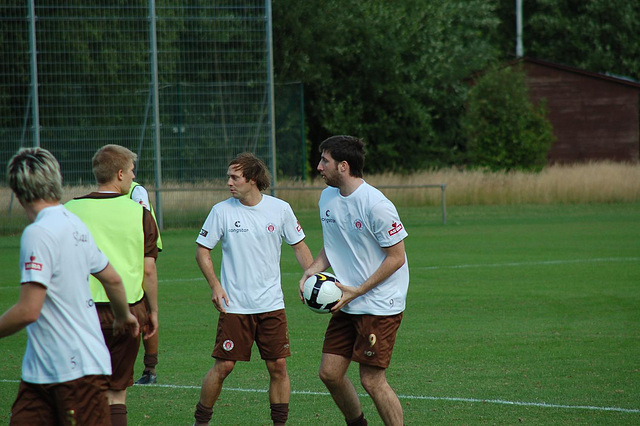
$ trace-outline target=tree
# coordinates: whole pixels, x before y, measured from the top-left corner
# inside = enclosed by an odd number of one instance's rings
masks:
[[[568,65],[599,73],[607,73],[640,79],[640,2],[624,0],[537,0],[537,2],[523,1],[523,41],[525,55],[536,58]],[[515,51],[515,0],[500,0],[497,15],[501,21],[499,36],[495,41],[501,48],[503,57],[510,58]]]
[[[467,90],[463,80],[473,72],[482,69],[496,57],[488,36],[497,25],[491,4],[478,0],[469,0],[460,2],[416,0],[393,2],[378,0],[363,2],[335,0],[310,0],[303,2],[288,0],[273,0],[275,73],[278,82],[303,81],[305,90],[306,117],[312,148],[311,165],[318,161],[317,146],[328,135],[350,133],[365,139],[368,151],[367,168],[376,172],[386,170],[410,170],[436,164],[449,164],[455,160],[462,139],[458,122]]]
[[[490,70],[480,77],[474,87],[470,90],[467,110],[462,121],[464,130],[467,136],[467,152],[470,164],[474,166],[486,167],[492,170],[540,170],[546,163],[546,155],[554,141],[551,123],[546,119],[547,111],[543,102],[536,106],[531,103],[523,72],[520,68],[503,67]]]

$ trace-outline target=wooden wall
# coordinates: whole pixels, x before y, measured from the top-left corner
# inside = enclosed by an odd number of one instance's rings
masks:
[[[527,80],[534,102],[545,97],[550,119],[557,139],[548,154],[549,163],[563,163],[584,162],[592,160],[609,160],[623,162],[638,162],[640,145],[640,84],[620,79],[538,61],[524,59],[523,65],[527,75]]]

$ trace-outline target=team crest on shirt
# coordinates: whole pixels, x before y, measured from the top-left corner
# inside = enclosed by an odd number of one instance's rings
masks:
[[[356,219],[354,222],[354,226],[357,231],[361,231],[362,230],[364,226],[362,221],[360,219]]]
[[[223,350],[227,351],[231,351],[234,347],[234,342],[231,340],[228,339],[224,341],[222,345]]]
[[[266,228],[266,229],[268,233],[273,233],[276,229],[275,225],[271,223],[269,223]]]
[[[403,230],[403,226],[401,223],[397,222],[393,222],[392,227],[388,232],[389,236],[392,236]]]
[[[43,267],[43,264],[36,262],[36,257],[33,255],[30,256],[30,260],[29,262],[25,262],[25,270],[31,270],[42,271]]]

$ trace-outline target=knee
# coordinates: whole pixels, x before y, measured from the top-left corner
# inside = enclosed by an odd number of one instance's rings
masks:
[[[235,365],[235,363],[231,361],[228,361],[217,361],[212,369],[215,375],[221,380],[226,379],[233,370]]]
[[[321,367],[319,370],[318,375],[320,379],[326,386],[330,386],[330,385],[335,383],[339,380],[338,379],[337,375],[332,370]]]
[[[272,378],[284,378],[288,375],[287,371],[286,358],[279,358],[279,359],[267,361],[267,365],[269,373]]]
[[[382,389],[387,386],[386,377],[379,375],[361,375],[360,378],[361,384],[367,393],[371,395],[376,394],[378,390]]]

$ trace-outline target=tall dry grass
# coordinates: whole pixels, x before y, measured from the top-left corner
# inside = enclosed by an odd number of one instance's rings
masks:
[[[399,206],[419,206],[440,205],[442,193],[439,187],[427,188],[422,185],[446,184],[446,205],[480,205],[614,203],[640,202],[640,164],[599,162],[582,164],[549,166],[539,173],[527,172],[492,172],[476,170],[440,169],[428,170],[408,175],[386,174],[364,176],[366,181],[380,189]],[[161,193],[164,217],[170,219],[168,224],[177,223],[193,215],[201,222],[212,205],[230,196],[224,182],[204,182],[197,184],[177,184],[165,183],[165,189]],[[276,195],[286,200],[296,209],[316,209],[320,190],[326,186],[321,178],[306,181],[278,179]],[[12,201],[10,189],[0,186],[0,218],[14,220],[24,214],[16,200]],[[65,187],[65,200],[91,192],[92,187],[85,186]],[[157,204],[153,188],[149,188],[153,202]]]
[[[409,175],[385,174],[365,176],[366,181],[379,188],[397,203],[409,206],[436,205],[441,203],[441,192],[439,188],[425,188],[419,186],[431,184],[445,184],[446,205],[496,205],[519,204],[548,204],[611,203],[640,201],[640,164],[601,162],[570,165],[557,165],[549,166],[539,173],[529,172],[493,172],[477,170],[460,170],[452,168],[423,171]],[[278,192],[278,196],[304,207],[317,205],[318,192],[282,190]],[[278,186],[290,186],[302,188],[325,186],[320,178],[310,182],[278,182]],[[403,189],[385,187],[405,186]]]

